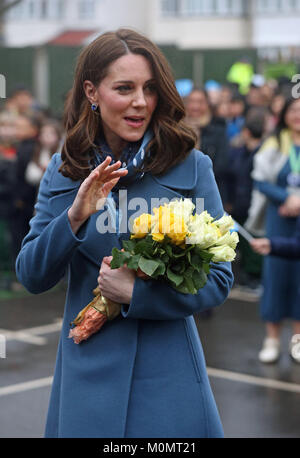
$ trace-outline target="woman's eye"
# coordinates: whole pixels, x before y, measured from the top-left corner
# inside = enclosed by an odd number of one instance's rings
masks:
[[[119,92],[126,92],[130,90],[132,88],[128,85],[122,85],[124,86],[120,86],[116,88]]]
[[[145,89],[146,91],[147,89],[147,91],[152,93],[157,91],[157,88],[155,84],[150,84],[152,85],[148,85]]]

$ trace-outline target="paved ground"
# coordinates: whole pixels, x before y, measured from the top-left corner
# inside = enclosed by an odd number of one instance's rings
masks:
[[[258,317],[258,301],[234,291],[231,298],[209,318],[195,316],[205,354],[212,387],[223,423],[226,437],[300,437],[300,366],[290,360],[287,349],[290,332],[289,322],[284,325],[282,343],[283,353],[278,364],[268,366],[258,363],[257,356],[264,334],[264,328]],[[0,303],[0,334],[6,335],[6,358],[0,358],[0,437],[42,437],[44,429],[60,327],[64,304],[65,286],[61,284],[50,292],[35,296],[20,292],[18,297],[1,298]]]

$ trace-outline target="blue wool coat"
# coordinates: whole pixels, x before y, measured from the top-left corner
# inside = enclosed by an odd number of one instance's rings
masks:
[[[264,291],[260,305],[260,313],[263,320],[269,322],[277,323],[284,319],[300,320],[299,286],[300,266],[300,259],[289,257],[266,256],[263,260],[263,281]],[[274,237],[286,238],[290,238],[294,236],[297,218],[289,218],[281,217],[278,212],[279,206],[284,203],[289,194],[287,188],[287,177],[291,170],[288,158],[278,175],[276,183],[260,182],[255,182],[255,187],[268,197],[268,204],[266,214],[266,236],[272,240]]]
[[[122,307],[122,313],[86,341],[78,345],[68,338],[70,323],[78,313],[93,297],[92,290],[96,287],[101,263],[104,256],[109,256],[114,245],[120,249],[122,239],[129,239],[130,233],[100,234],[97,230],[97,219],[106,208],[91,216],[75,236],[70,227],[67,212],[74,200],[80,184],[62,176],[58,171],[61,161],[60,154],[55,154],[45,173],[41,183],[34,216],[29,233],[24,240],[16,264],[16,270],[19,281],[31,292],[37,294],[50,289],[68,272],[68,285],[62,329],[59,344],[46,428],[46,437],[96,437],[100,438],[149,437],[169,438],[222,437],[223,431],[218,412],[209,383],[204,357],[193,314],[219,305],[225,301],[233,282],[230,263],[213,264],[206,286],[195,295],[180,294],[165,283],[136,278],[131,303]],[[194,149],[186,160],[158,178],[146,173],[142,179],[128,186],[128,201],[137,196],[146,198],[150,210],[150,197],[171,199],[189,195],[195,201],[196,197],[204,197],[204,207],[214,216],[223,216],[223,209],[213,174],[211,159]],[[125,219],[137,211],[129,209]]]

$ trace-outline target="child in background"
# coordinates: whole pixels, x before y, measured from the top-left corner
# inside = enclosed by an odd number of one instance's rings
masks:
[[[47,120],[42,126],[38,139],[38,145],[34,153],[32,158],[28,164],[26,170],[25,174],[25,178],[28,183],[33,186],[38,186],[43,175],[50,161],[53,154],[58,152],[61,140],[62,133],[60,124],[54,120]]]

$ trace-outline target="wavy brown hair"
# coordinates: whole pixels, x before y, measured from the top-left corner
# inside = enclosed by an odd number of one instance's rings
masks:
[[[154,136],[147,149],[148,153],[151,149],[151,157],[146,153],[143,171],[149,171],[153,174],[158,175],[163,173],[184,159],[195,145],[195,134],[183,121],[185,111],[183,103],[177,91],[169,64],[157,46],[141,34],[128,29],[120,29],[115,32],[107,32],[97,38],[82,51],[78,58],[75,73],[74,84],[66,100],[64,116],[64,124],[66,131],[66,136],[61,155],[63,161],[59,171],[65,176],[75,180],[83,180],[90,174],[90,160],[93,156],[93,150],[96,146],[95,139],[101,128],[101,117],[91,110],[91,105],[85,94],[83,85],[84,81],[90,80],[96,88],[107,75],[110,64],[119,58],[129,53],[142,55],[150,62],[156,83],[156,88],[158,95],[158,104],[152,117],[151,124]]]

